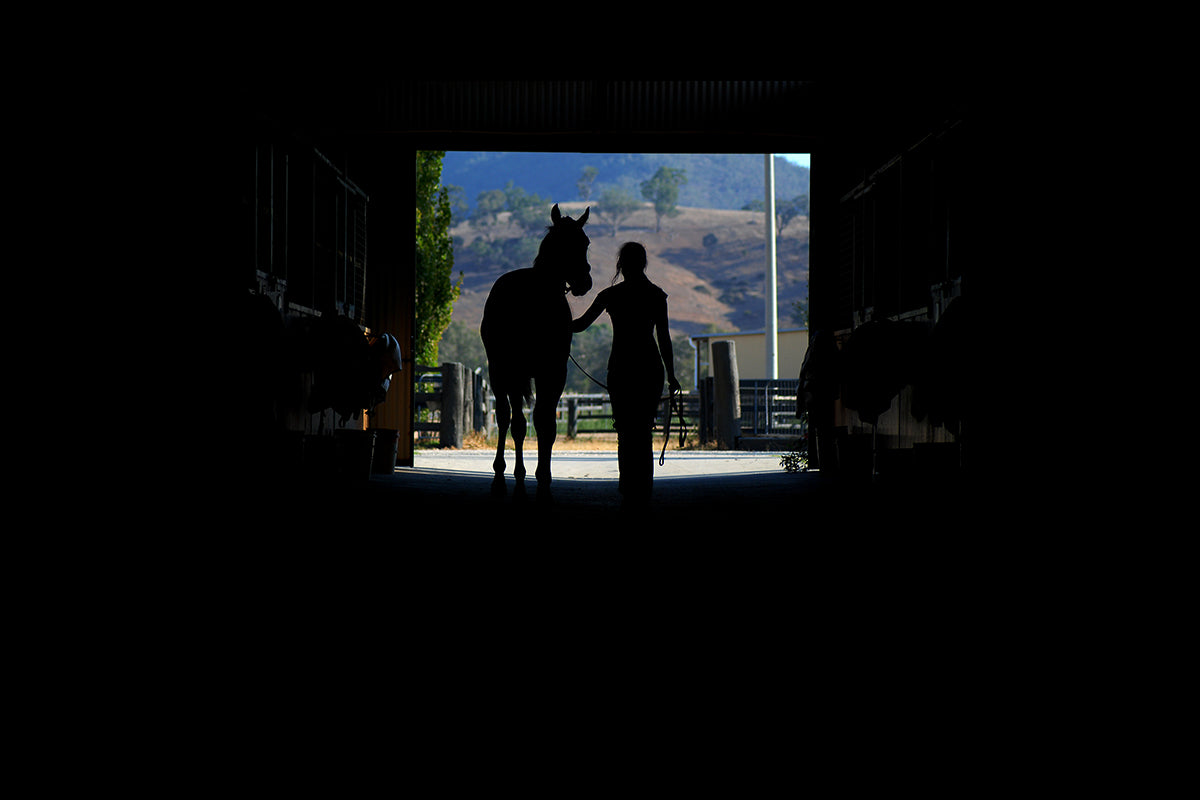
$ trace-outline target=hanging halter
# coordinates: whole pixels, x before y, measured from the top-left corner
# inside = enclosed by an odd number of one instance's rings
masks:
[[[682,448],[685,442],[686,426],[682,411],[682,405],[676,400],[680,392],[672,388],[669,393],[669,405],[668,412],[666,416],[664,438],[662,450],[660,453],[659,466],[663,465],[665,461],[665,450],[670,439],[671,419],[671,412],[674,411],[678,414],[679,420],[679,447]]]

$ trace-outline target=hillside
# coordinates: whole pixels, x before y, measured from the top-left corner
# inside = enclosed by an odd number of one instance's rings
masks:
[[[648,277],[667,292],[672,335],[693,335],[713,331],[731,332],[763,329],[764,325],[766,268],[765,223],[763,212],[682,207],[678,216],[663,220],[663,230],[656,234],[654,211],[648,204],[624,222],[614,238],[611,226],[601,221],[590,222],[586,228],[592,240],[589,255],[594,283],[593,290],[583,298],[568,297],[575,317],[581,315],[598,291],[612,282],[620,244],[635,240],[646,246],[649,257]],[[477,259],[469,246],[482,232],[464,221],[450,231],[455,240],[455,274],[463,272],[463,289],[454,309],[454,321],[477,331],[488,292],[495,279],[505,271],[532,265],[532,255],[518,263],[485,263]],[[793,220],[781,234],[777,249],[778,326],[782,329],[801,325],[793,316],[793,303],[807,298],[808,258],[808,219],[803,217]],[[501,226],[486,229],[493,240],[517,235],[517,227],[508,228],[502,215]],[[559,203],[562,211],[576,217],[585,207],[583,202]],[[531,248],[540,237],[532,237]]]

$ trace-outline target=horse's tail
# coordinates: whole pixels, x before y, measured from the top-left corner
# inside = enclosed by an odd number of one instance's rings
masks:
[[[525,283],[529,270],[516,270],[501,275],[490,290],[486,301],[480,327],[480,335],[487,355],[493,392],[508,399],[520,397],[525,405],[530,405],[533,397],[533,377],[527,373],[520,354],[524,343],[520,340],[521,322],[515,317],[520,311],[514,311],[512,298],[519,298],[526,289]]]

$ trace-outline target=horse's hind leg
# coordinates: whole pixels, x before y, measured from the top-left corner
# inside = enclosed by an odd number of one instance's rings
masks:
[[[514,445],[515,457],[514,476],[517,482],[517,489],[523,488],[523,481],[526,475],[526,470],[523,463],[523,444],[527,430],[527,425],[522,404],[524,399],[517,395],[509,398],[512,407],[511,426]]]
[[[495,411],[498,430],[498,444],[496,456],[493,465],[494,473],[493,490],[504,491],[504,476],[506,465],[504,457],[505,445],[510,425],[512,410],[507,397],[501,393],[495,395]]]

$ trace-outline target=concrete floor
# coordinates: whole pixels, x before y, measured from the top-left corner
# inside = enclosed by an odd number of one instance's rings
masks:
[[[631,511],[621,507],[616,452],[560,450],[554,453],[551,501],[537,497],[536,452],[526,453],[524,491],[512,476],[512,450],[507,451],[508,468],[503,492],[493,486],[492,451],[418,450],[412,467],[397,467],[391,475],[309,481],[291,475],[250,481],[239,504],[272,528],[314,533],[353,526],[358,532],[407,530],[488,531],[534,530],[544,532],[594,531],[621,534],[655,531],[692,535],[778,536],[818,530],[877,530],[890,526],[918,524],[928,530],[959,527],[973,500],[960,482],[897,475],[886,480],[825,474],[820,471],[788,472],[781,464],[781,453],[733,451],[668,451],[661,467],[654,451],[655,477],[652,506]]]
[[[399,467],[391,476],[375,476],[357,489],[369,505],[401,505],[415,518],[431,521],[448,514],[472,521],[466,524],[503,525],[506,521],[539,526],[546,530],[677,531],[726,534],[781,535],[815,525],[827,526],[839,521],[874,525],[870,520],[910,511],[936,519],[944,514],[920,512],[923,504],[934,502],[944,505],[954,499],[936,491],[939,486],[845,480],[814,471],[789,473],[781,466],[781,453],[730,451],[668,451],[661,467],[656,450],[653,506],[632,511],[622,509],[615,452],[560,451],[553,455],[552,503],[542,503],[536,496],[536,454],[526,454],[527,475],[523,495],[512,476],[513,460],[510,449],[504,494],[493,493],[491,463],[495,454],[484,451],[418,451],[412,467]]]
[[[409,659],[432,650],[413,631],[425,630],[438,643],[486,623],[486,636],[508,636],[516,629],[545,638],[618,619],[656,641],[686,619],[703,641],[716,620],[736,635],[754,629],[756,641],[793,642],[799,630],[838,622],[840,635],[863,636],[864,627],[889,618],[895,631],[908,632],[912,621],[958,615],[976,586],[996,585],[996,570],[1008,570],[1031,527],[1004,524],[1015,512],[1029,512],[1019,500],[1021,481],[1003,485],[1006,503],[980,502],[978,495],[950,482],[922,478],[887,481],[783,470],[777,453],[670,452],[656,474],[652,508],[623,511],[617,489],[614,454],[563,451],[555,454],[553,502],[539,502],[532,473],[522,496],[509,475],[503,495],[492,492],[491,452],[424,452],[392,474],[337,481],[256,475],[239,484],[224,471],[193,487],[193,502],[183,511],[190,535],[173,561],[203,576],[199,605],[219,604],[255,641],[286,617],[296,621],[305,637],[315,620],[358,641],[393,647],[402,642]],[[978,624],[954,618],[954,632]],[[1002,600],[1012,594],[1005,583],[993,597]],[[476,670],[483,653],[461,662]]]
[[[421,451],[416,454],[413,467],[399,467],[393,476],[373,476],[367,489],[374,495],[398,499],[410,504],[441,503],[467,513],[521,516],[532,507],[548,522],[570,524],[572,520],[591,527],[619,520],[674,526],[718,510],[724,517],[748,512],[762,519],[766,511],[778,512],[787,506],[789,499],[805,483],[803,475],[785,472],[780,463],[780,454],[701,451],[668,452],[661,467],[655,454],[655,479],[653,505],[634,516],[622,513],[616,452],[572,451],[555,452],[553,460],[552,504],[541,503],[536,496],[537,453],[527,455],[523,497],[512,474],[514,462],[512,450],[507,451],[506,491],[502,496],[493,493],[492,451]]]

